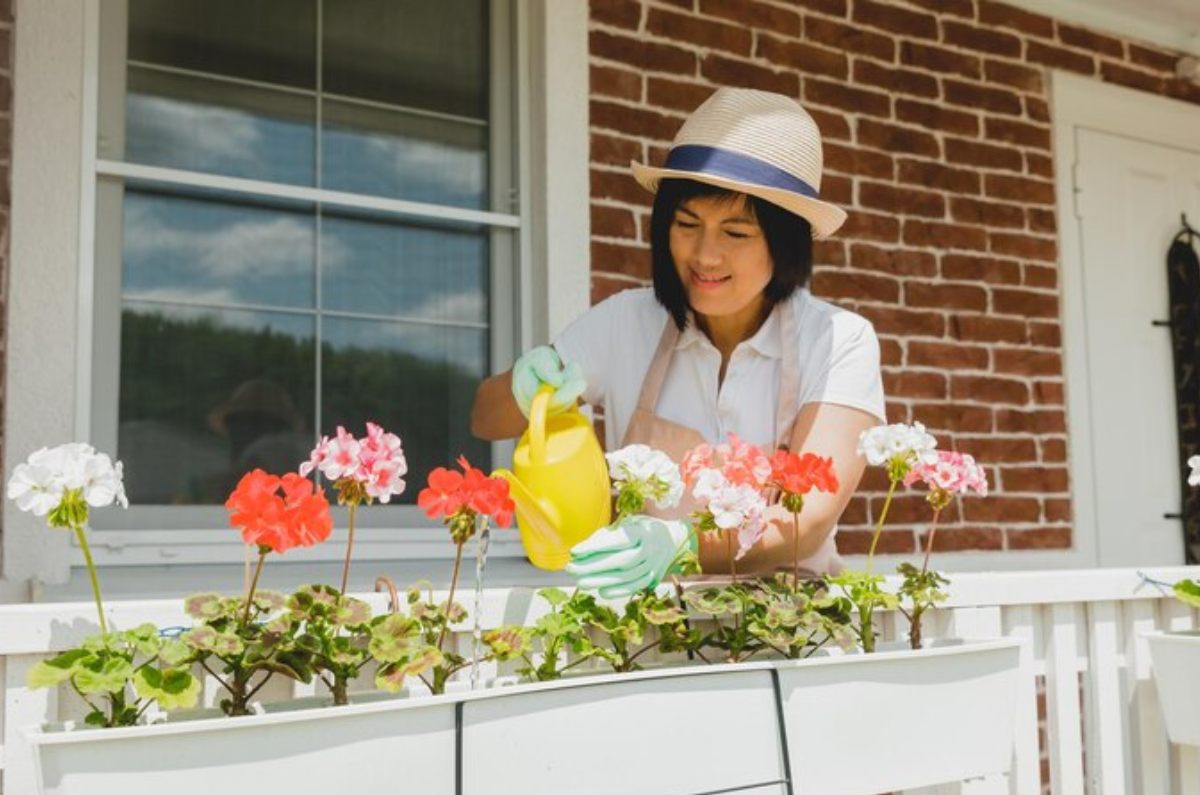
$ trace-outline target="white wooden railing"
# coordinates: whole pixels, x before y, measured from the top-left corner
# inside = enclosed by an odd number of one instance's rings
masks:
[[[928,618],[926,637],[1010,636],[1024,640],[1023,671],[1012,766],[1007,776],[935,789],[936,793],[1042,793],[1042,759],[1048,759],[1048,790],[1056,794],[1200,795],[1200,751],[1167,742],[1143,633],[1158,629],[1189,629],[1197,626],[1197,614],[1149,584],[1133,569],[958,574],[951,576],[951,602]],[[96,629],[91,603],[0,605],[0,725],[3,729],[0,764],[5,795],[33,794],[32,758],[23,738],[23,728],[46,722],[80,717],[82,704],[71,694],[25,688],[26,673],[34,663],[72,646]],[[484,626],[534,621],[544,608],[530,589],[489,589],[483,603]],[[179,600],[113,602],[107,611],[113,626],[130,627],[147,620],[159,626],[189,625]],[[263,691],[264,700],[313,694],[313,687],[279,680]],[[1144,570],[1151,578],[1171,582],[1184,577],[1200,578],[1200,567]],[[907,632],[903,615],[881,616],[884,639],[901,638]],[[470,648],[469,628],[464,628],[453,638],[462,653]],[[387,607],[383,595],[364,596],[378,611]],[[218,695],[214,681],[205,683],[209,704]],[[1039,726],[1038,699],[1044,698],[1044,726]]]

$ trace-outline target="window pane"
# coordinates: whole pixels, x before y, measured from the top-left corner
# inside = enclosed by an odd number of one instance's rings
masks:
[[[487,324],[488,268],[489,249],[487,232],[472,230],[454,230],[335,216],[322,218],[322,309],[456,323]]]
[[[314,305],[315,239],[313,214],[270,208],[257,204],[197,198],[130,188],[125,193],[123,208],[123,296],[144,299],[223,305],[249,304],[312,309]]]
[[[315,97],[218,81],[208,77],[168,73],[129,65],[126,107],[125,152],[113,151],[113,143],[101,138],[101,156],[131,162],[221,175],[310,186],[314,184],[315,162]]]
[[[392,105],[483,120],[488,115],[487,76],[490,50],[488,0],[439,0],[429,3],[415,0],[323,0],[323,88],[326,93]]]
[[[118,444],[117,454],[123,461],[129,499],[136,504],[222,504],[243,473],[259,466],[277,474],[296,468],[307,457],[313,441],[315,351],[312,316],[279,313],[163,307],[127,300],[122,314]]]
[[[327,188],[478,209],[488,206],[488,161],[489,121],[488,65],[490,56],[488,6],[485,0],[445,0],[437,3],[397,2],[390,0],[327,0],[324,6],[322,185]]]
[[[316,0],[128,0],[128,60],[311,90],[315,89],[316,61]]]
[[[401,502],[414,504],[425,474],[436,466],[449,466],[458,454],[466,455],[473,465],[490,470],[490,445],[470,436],[468,418],[475,391],[488,368],[488,334],[481,330],[326,317],[323,321],[322,367],[322,429],[327,431],[339,425],[360,430],[365,420],[372,420],[402,437],[411,480]]]
[[[405,112],[326,100],[323,104],[323,188],[478,209],[487,208],[487,127],[481,124],[421,116]]]

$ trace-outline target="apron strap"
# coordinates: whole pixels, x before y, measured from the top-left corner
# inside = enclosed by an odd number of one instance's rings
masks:
[[[797,320],[794,302],[790,298],[775,308],[779,311],[781,346],[780,392],[777,398],[777,411],[775,423],[776,442],[777,448],[786,450],[790,448],[791,439],[798,413],[797,403],[800,389],[800,375],[796,350],[796,332]]]
[[[672,318],[668,316],[655,353],[648,368],[642,387],[637,407],[653,415],[669,366],[673,350],[679,336],[679,331]]]

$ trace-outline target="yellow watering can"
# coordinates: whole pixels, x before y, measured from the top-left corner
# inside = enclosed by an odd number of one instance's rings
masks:
[[[591,423],[575,408],[547,418],[546,413],[554,389],[544,385],[534,397],[531,405],[529,426],[514,450],[512,471],[500,469],[494,472],[508,481],[516,509],[517,522],[523,545],[532,563],[541,569],[560,570],[569,562],[571,548],[611,521],[611,488],[606,460]]]

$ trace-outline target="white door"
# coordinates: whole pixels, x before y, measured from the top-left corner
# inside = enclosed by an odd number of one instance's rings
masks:
[[[1099,567],[1182,564],[1185,556],[1181,521],[1163,516],[1179,513],[1180,503],[1173,369],[1169,328],[1152,323],[1167,318],[1168,306],[1165,258],[1171,239],[1179,231],[1181,213],[1186,213],[1194,226],[1200,226],[1200,151],[1187,151],[1078,127],[1077,133],[1076,210],[1078,215],[1082,261],[1082,300],[1086,355],[1091,427],[1070,429],[1090,434]]]

